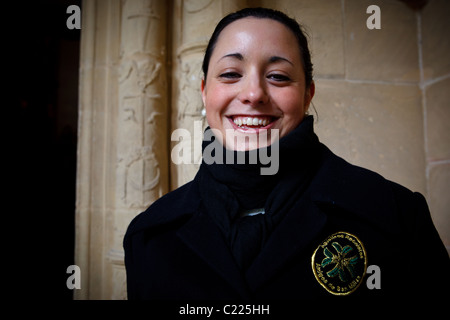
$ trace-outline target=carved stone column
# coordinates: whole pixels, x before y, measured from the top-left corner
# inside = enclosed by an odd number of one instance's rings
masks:
[[[132,218],[144,210],[154,201],[168,191],[168,130],[166,60],[166,2],[157,0],[89,1],[83,3],[83,19],[81,47],[80,103],[77,192],[76,235],[76,263],[81,269],[82,289],[75,292],[75,299],[126,299],[126,282],[122,243],[125,231]]]
[[[117,153],[115,217],[115,225],[116,235],[110,255],[113,264],[117,264],[115,258],[117,251],[121,252],[124,233],[129,222],[137,213],[143,211],[152,203],[168,191],[168,158],[167,141],[168,131],[167,124],[166,37],[166,5],[164,1],[150,0],[128,0],[123,2],[122,13],[118,96],[119,102],[117,129]],[[120,279],[124,282],[116,283],[113,292],[113,297],[120,297],[126,288],[123,268],[119,259],[118,263],[121,267],[115,270],[114,279]]]
[[[167,147],[166,143],[167,129],[166,119],[167,91],[165,56],[166,25],[165,8],[164,2],[158,1],[127,0],[124,4],[122,11],[121,46],[121,56],[119,70],[119,108],[117,146],[117,195],[116,204],[117,208],[128,209],[132,208],[145,209],[156,199],[160,197],[167,189],[167,183],[162,183],[161,174],[167,177]]]

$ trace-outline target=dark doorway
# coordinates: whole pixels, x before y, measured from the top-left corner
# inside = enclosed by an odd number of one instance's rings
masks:
[[[7,68],[11,73],[11,88],[6,94],[10,97],[15,120],[11,133],[15,141],[14,145],[15,165],[19,174],[14,176],[13,190],[20,209],[14,218],[15,224],[21,226],[20,236],[14,244],[12,255],[17,264],[11,267],[22,276],[17,278],[14,287],[18,293],[33,289],[32,299],[72,299],[74,291],[67,289],[66,282],[69,275],[66,271],[68,266],[74,264],[75,202],[77,135],[79,52],[80,48],[80,30],[67,28],[66,21],[70,15],[66,11],[69,5],[81,6],[81,0],[43,0],[39,1],[18,1],[2,9],[13,38],[10,42],[12,57]]]

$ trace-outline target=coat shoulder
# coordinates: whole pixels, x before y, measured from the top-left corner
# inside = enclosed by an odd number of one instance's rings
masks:
[[[407,215],[412,212],[419,212],[429,214],[425,198],[419,192],[414,192],[403,186],[397,183],[387,179],[381,175],[373,171],[350,163],[330,151],[327,147],[323,146],[324,147],[322,163],[312,184],[313,198],[315,202],[341,208],[377,225],[386,231],[397,232],[400,224],[404,223]]]
[[[187,215],[192,215],[197,209],[199,205],[200,199],[196,180],[193,180],[178,188],[166,194],[157,200],[144,211],[136,216],[131,222],[127,230],[126,237],[146,229],[166,225],[179,220]]]

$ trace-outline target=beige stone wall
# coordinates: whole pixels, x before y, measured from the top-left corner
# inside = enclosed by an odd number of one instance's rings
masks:
[[[423,10],[416,12],[397,0],[368,1],[364,0],[174,0],[170,1],[148,0],[85,0],[83,4],[80,73],[79,136],[77,186],[76,237],[76,263],[81,269],[82,289],[75,292],[76,299],[126,299],[126,288],[122,244],[123,235],[131,219],[162,195],[192,179],[198,168],[197,164],[174,165],[170,152],[179,141],[171,141],[171,134],[175,128],[187,129],[200,145],[201,135],[196,135],[206,124],[201,112],[203,107],[200,95],[201,64],[207,41],[216,23],[226,13],[248,6],[265,6],[285,11],[306,26],[311,38],[312,57],[315,68],[316,95],[313,101],[318,115],[316,127],[319,138],[336,153],[350,162],[376,171],[384,176],[426,196],[436,225],[446,246],[450,248],[450,204],[448,194],[450,187],[450,40],[450,2],[443,0],[431,0]],[[366,27],[367,7],[375,3],[381,8],[381,30],[370,30]],[[193,160],[199,161],[199,154],[193,154]]]
[[[419,37],[421,41],[420,52],[420,81],[419,86],[421,91],[424,129],[424,139],[426,166],[427,197],[434,222],[449,252],[450,250],[450,197],[448,196],[450,188],[450,36],[450,2],[445,0],[433,0],[428,5],[418,17]]]

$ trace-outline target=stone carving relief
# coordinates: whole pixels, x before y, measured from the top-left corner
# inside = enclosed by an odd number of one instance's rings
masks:
[[[166,104],[166,84],[163,61],[165,52],[165,37],[160,38],[154,31],[161,27],[161,16],[154,7],[159,5],[154,1],[143,1],[129,0],[124,2],[122,21],[122,28],[121,57],[119,69],[119,103],[117,159],[117,191],[120,203],[120,207],[144,209],[163,194],[164,190],[161,185],[161,163],[166,160],[166,150],[161,147],[165,145],[167,127],[164,120]]]
[[[146,53],[153,52],[157,55],[165,55],[164,37],[165,33],[160,31],[160,27],[165,27],[163,24],[165,20],[158,11],[164,7],[164,3],[157,3],[160,1],[144,0],[124,0],[122,8],[122,26],[121,49],[121,57],[137,52],[142,53]]]
[[[110,271],[114,279],[111,289],[111,294],[114,299],[126,299],[126,277],[123,262],[122,242],[125,231],[132,218],[168,191],[168,181],[167,132],[167,91],[165,57],[166,35],[165,37],[166,6],[163,1],[149,0],[127,0],[121,2],[120,54],[117,69],[118,99],[116,142],[115,200],[113,223],[113,231],[107,257],[111,265]]]
[[[158,131],[158,118],[163,117],[161,94],[154,90],[153,84],[159,80],[161,64],[152,57],[147,55],[134,56],[122,64],[119,86],[119,132],[118,159],[119,173],[123,177],[118,177],[120,190],[120,197],[126,207],[147,207],[155,198],[147,193],[158,186],[160,178],[160,172],[159,163],[151,140],[155,135],[149,136],[149,134]],[[155,197],[159,197],[161,192],[156,192]]]
[[[183,148],[191,148],[192,151],[195,144],[201,145],[201,140],[203,131],[207,125],[206,119],[202,112],[204,108],[201,96],[201,86],[202,72],[201,67],[203,56],[201,52],[204,46],[196,46],[186,49],[192,51],[194,47],[194,53],[186,54],[183,51],[178,57],[178,91],[176,109],[174,113],[175,117],[174,127],[189,130],[191,137],[196,141],[182,141],[177,143],[190,145],[183,146]],[[179,164],[175,167],[177,179],[176,184],[178,186],[187,182],[193,178],[197,171],[201,160],[201,153],[196,153],[191,151],[192,163],[186,164]],[[201,132],[193,132],[196,130]]]
[[[182,123],[185,117],[192,118],[195,120],[202,120],[201,115],[203,104],[201,96],[201,89],[200,91],[202,75],[201,68],[202,61],[200,55],[194,58],[186,59],[180,63],[181,68],[180,73],[180,80],[179,84],[180,92],[178,103],[179,107],[177,111],[177,118]],[[191,122],[191,118],[187,121]]]

